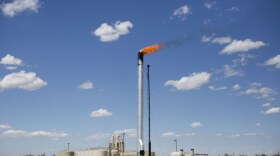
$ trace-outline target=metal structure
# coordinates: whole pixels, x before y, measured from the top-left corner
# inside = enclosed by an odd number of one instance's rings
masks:
[[[138,144],[137,155],[140,156],[144,156],[144,151],[143,134],[143,54],[139,52],[138,53],[138,132],[137,130],[138,136]]]
[[[177,139],[172,140],[176,143],[175,144],[176,151],[177,153]]]
[[[147,65],[147,76],[148,92],[148,138],[149,140],[148,145],[148,149],[149,155],[147,156],[151,156],[151,139],[150,130],[151,132],[150,127],[150,118],[151,120],[150,115],[150,65]]]

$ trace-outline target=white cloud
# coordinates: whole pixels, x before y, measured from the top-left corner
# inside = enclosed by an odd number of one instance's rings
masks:
[[[260,126],[262,124],[260,123],[256,123],[256,126]]]
[[[5,65],[6,69],[10,70],[14,70],[17,69],[18,66],[22,66],[24,65],[22,60],[13,56],[9,54],[8,54],[2,58],[0,62],[0,64],[1,64]]]
[[[269,109],[264,112],[264,114],[268,115],[269,114],[273,114],[280,113],[280,107],[273,107]]]
[[[12,127],[13,126],[7,125],[1,125],[0,123],[0,129],[11,129]]]
[[[137,136],[137,132],[136,129],[127,129],[123,130],[118,130],[113,133],[119,135],[122,133],[125,133],[126,136],[131,137],[136,137]]]
[[[179,80],[167,80],[169,81],[165,82],[165,86],[166,86],[170,85],[174,87],[178,90],[190,90],[198,88],[203,85],[208,83],[210,79],[211,75],[211,74],[206,72],[202,72],[200,73],[193,73],[189,76],[183,77]]]
[[[262,83],[258,82],[252,82],[250,85],[254,87],[257,87],[262,86]]]
[[[190,9],[187,5],[183,5],[185,6],[182,6],[179,8],[175,10],[174,11],[172,17],[171,15],[171,19],[174,17],[178,17],[179,18],[183,21],[187,18],[187,14],[190,14],[191,13]]]
[[[196,128],[204,126],[199,122],[194,122],[190,125],[192,128]]]
[[[173,132],[167,132],[165,133],[164,133],[160,136],[165,137],[175,137],[177,135]]]
[[[109,133],[97,133],[93,135],[87,137],[86,140],[98,140],[107,139],[111,137],[113,135]]]
[[[213,43],[224,44],[230,43],[232,41],[231,37],[227,36],[228,37],[221,37],[213,38],[211,42]]]
[[[83,90],[85,90],[92,89],[94,86],[92,82],[88,80],[87,81],[79,85],[79,88]]]
[[[36,73],[32,72],[29,72],[21,71],[19,72],[6,75],[3,79],[0,79],[0,90],[16,88],[27,90],[31,91],[36,90],[42,87],[47,85],[47,82],[43,81],[41,78],[37,77]]]
[[[233,134],[235,135],[231,135],[228,137],[235,138],[239,138],[240,136],[240,134]]]
[[[114,25],[110,25],[106,23],[101,24],[101,26],[95,30],[92,34],[98,37],[100,37],[100,41],[104,42],[108,42],[118,40],[121,35],[125,35],[129,33],[129,29],[133,27],[133,25],[130,21],[120,22],[122,21],[117,21]]]
[[[39,0],[13,0],[13,1],[9,3],[5,3],[1,5],[2,12],[3,12],[5,16],[8,16],[13,17],[13,16],[22,12],[26,10],[32,11],[37,13],[40,6],[40,4]]]
[[[237,12],[239,12],[239,8],[237,7],[232,7],[228,9],[228,11]]]
[[[220,90],[224,90],[228,88],[226,86],[218,87],[213,86],[209,86],[209,89],[216,91]]]
[[[267,45],[264,42],[260,41],[252,41],[251,39],[247,39],[243,41],[241,40],[234,40],[228,45],[219,53],[224,54],[229,54],[241,52],[246,52],[250,50],[257,49],[261,47]]]
[[[107,111],[109,110],[103,109],[102,108],[96,111],[91,112],[90,117],[94,117],[92,118],[99,117],[105,117],[110,116],[114,113]]]
[[[220,137],[224,135],[222,133],[218,133],[217,136]]]
[[[263,103],[262,106],[265,107],[270,107],[271,105],[271,103],[267,102],[268,103]]]
[[[217,2],[215,0],[214,2],[210,3],[212,2],[207,2],[203,5],[208,9],[211,9]]]
[[[196,136],[196,133],[187,133],[185,134],[183,135],[185,136]]]
[[[246,133],[242,135],[246,136],[256,136],[258,134],[254,133]]]
[[[237,65],[245,66],[247,64],[247,60],[256,57],[250,54],[244,55],[246,54],[239,54],[238,56],[241,58],[235,59],[233,61],[233,66],[239,66]]]
[[[233,91],[234,90],[238,90],[241,89],[241,86],[238,84],[236,84],[232,86]]]
[[[206,42],[204,43],[210,42],[215,35],[215,33],[214,33],[209,36],[203,35],[201,39],[201,42]]]
[[[253,86],[253,87],[241,92],[241,94],[250,95],[252,94],[255,95],[253,94],[257,95],[257,98],[270,98],[270,97],[275,95],[278,94],[275,90],[271,88],[265,87],[258,88]]]
[[[224,70],[224,74],[226,78],[234,76],[242,76],[245,74],[241,71],[239,71],[232,68],[232,66],[228,65],[224,65],[224,69],[222,70]]]
[[[11,137],[57,137],[55,138],[60,137],[65,137],[69,135],[63,132],[51,131],[35,131],[31,132],[20,130],[8,130],[2,133],[4,136]]]
[[[269,59],[264,63],[265,66],[272,65],[276,66],[275,67],[275,68],[279,68],[280,70],[280,54],[276,55],[276,56]]]
[[[13,56],[9,54],[6,55],[6,56],[1,59],[0,64],[7,65],[19,65],[17,66],[22,65],[23,65],[23,64],[22,60]]]

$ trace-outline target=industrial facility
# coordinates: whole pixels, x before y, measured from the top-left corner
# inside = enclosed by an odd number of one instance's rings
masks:
[[[75,151],[65,150],[58,153],[58,156],[137,156],[137,151],[125,151],[124,135],[121,136],[119,135],[112,137],[111,143],[108,144],[108,147],[92,148],[87,149],[83,150]],[[155,156],[155,152],[151,152],[152,155],[150,156]],[[145,156],[148,156],[148,153],[146,153]]]
[[[124,132],[122,135],[112,136],[112,140],[111,141],[108,145],[108,147],[91,148],[83,150],[77,151],[70,151],[69,148],[69,142],[68,145],[68,150],[65,150],[58,153],[58,156],[155,156],[155,152],[152,152],[151,148],[150,133],[150,90],[149,65],[147,66],[148,68],[147,79],[148,77],[148,95],[149,115],[148,120],[149,126],[148,124],[149,134],[149,145],[148,143],[149,148],[146,152],[144,151],[143,134],[143,71],[144,55],[147,55],[158,50],[162,48],[164,48],[164,46],[160,44],[155,44],[139,50],[138,55],[138,111],[138,122],[137,137],[138,135],[137,142],[137,150],[135,151],[125,151]],[[170,156],[193,156],[198,155],[209,156],[206,154],[194,154],[194,149],[193,149],[188,153],[183,151],[182,148],[178,153],[177,150],[177,141],[176,144],[176,152],[172,152]]]

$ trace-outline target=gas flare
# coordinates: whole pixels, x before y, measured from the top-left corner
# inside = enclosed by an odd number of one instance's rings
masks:
[[[160,49],[164,47],[162,44],[156,43],[158,44],[151,45],[140,50],[138,51],[141,53],[145,55],[149,54],[153,52],[155,52]]]

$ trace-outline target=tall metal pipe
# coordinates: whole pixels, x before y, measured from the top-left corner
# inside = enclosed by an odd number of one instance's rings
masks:
[[[148,156],[151,156],[151,135],[150,122],[151,118],[150,117],[151,112],[150,114],[150,72],[149,68],[150,70],[150,65],[147,65],[147,80],[148,84],[147,82],[148,86],[147,85],[148,89],[148,141],[149,139],[148,144]]]
[[[143,134],[143,54],[139,52],[138,53],[138,151],[137,155],[140,156],[144,156],[144,151]]]

